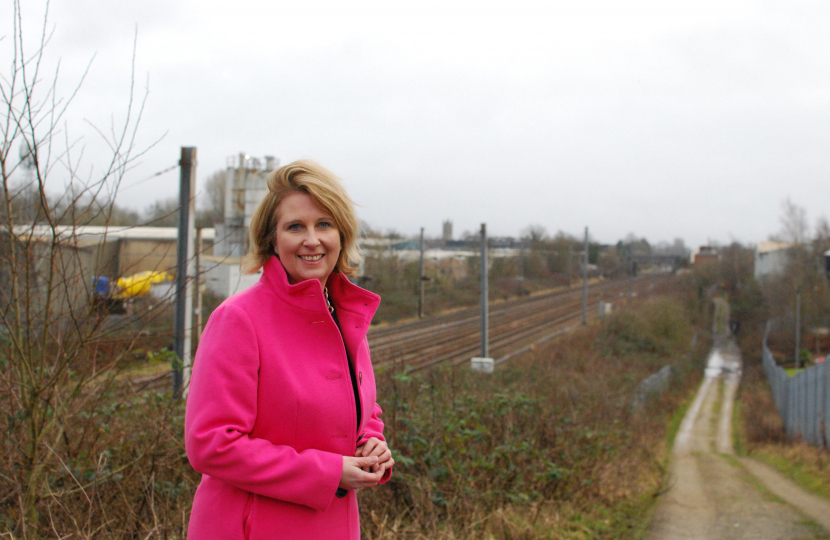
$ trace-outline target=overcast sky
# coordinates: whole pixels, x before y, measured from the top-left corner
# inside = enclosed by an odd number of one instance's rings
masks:
[[[781,204],[786,197],[806,209],[811,225],[830,208],[830,9],[828,2],[712,0],[678,3],[659,1],[441,1],[400,2],[141,0],[52,0],[49,26],[56,30],[48,49],[50,62],[61,58],[61,90],[68,90],[94,56],[88,76],[68,118],[70,134],[84,137],[86,166],[97,165],[101,143],[82,120],[105,127],[125,116],[133,42],[137,28],[136,72],[140,89],[150,88],[139,137],[139,147],[165,135],[128,176],[118,203],[142,210],[156,199],[177,196],[178,171],[128,187],[177,162],[181,146],[197,146],[199,184],[241,150],[255,156],[274,155],[284,162],[312,157],[343,177],[363,219],[376,228],[414,234],[422,225],[430,236],[440,234],[441,220],[452,219],[457,236],[486,222],[491,235],[515,235],[531,223],[580,235],[586,224],[597,241],[614,242],[632,232],[653,242],[683,237],[689,246],[713,241],[756,243],[778,230]],[[43,8],[41,1],[29,0],[24,7],[24,29],[35,38]],[[11,36],[10,1],[0,7],[0,35]],[[8,67],[11,39],[0,41],[0,61]]]

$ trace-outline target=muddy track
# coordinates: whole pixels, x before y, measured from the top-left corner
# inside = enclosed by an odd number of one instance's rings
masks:
[[[830,527],[830,503],[808,494],[769,468],[748,458],[739,459],[734,456],[731,424],[733,400],[740,378],[741,359],[737,348],[726,334],[716,337],[716,345],[710,356],[704,380],[682,423],[675,441],[667,486],[659,501],[647,540],[736,539],[759,540],[829,539],[826,527]],[[728,308],[718,305],[719,310]]]

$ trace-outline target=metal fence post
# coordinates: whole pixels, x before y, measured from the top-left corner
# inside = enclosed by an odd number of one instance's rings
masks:
[[[797,426],[797,432],[799,437],[803,439],[805,435],[806,413],[806,375],[802,376],[801,371],[796,377],[798,390],[797,395],[797,411],[798,415]]]
[[[583,282],[582,312],[582,323],[583,325],[587,324],[587,313],[588,291],[588,273],[589,255],[588,251],[589,247],[588,232],[588,227],[585,227],[584,250]]]
[[[818,381],[816,370],[812,367],[804,371],[805,376],[806,396],[804,405],[805,419],[805,439],[811,444],[817,446],[816,440],[818,439],[818,430],[816,425],[818,418],[816,403],[816,399],[817,395],[816,388]]]
[[[175,396],[182,396],[189,384],[191,364],[192,283],[194,275],[194,255],[193,234],[195,226],[195,181],[197,149],[193,147],[181,147],[180,184],[176,282],[176,302],[174,324],[174,350],[181,363],[173,373],[173,391]]]
[[[786,380],[787,394],[787,406],[786,415],[784,419],[785,427],[788,438],[794,438],[794,425],[795,399],[797,392],[795,391],[794,378],[790,377]]]
[[[797,293],[795,329],[795,367],[797,371],[800,366],[800,313],[801,307],[800,286]]]
[[[194,312],[196,317],[195,334],[195,342],[197,349],[201,338],[203,323],[203,298],[201,285],[202,281],[201,253],[203,249],[202,234],[202,228],[196,228],[195,268],[195,293],[196,305]]]
[[[488,286],[487,240],[486,224],[482,222],[480,235],[481,235],[481,308],[481,358],[489,358],[489,317]]]
[[[824,447],[830,449],[830,366],[827,365],[827,361],[823,364],[824,370],[823,384],[824,386],[824,412],[823,416],[824,422]]]
[[[418,314],[419,319],[423,318],[424,290],[424,283],[425,279],[424,272],[424,229],[423,226],[420,230],[420,246],[419,269],[419,291]]]
[[[816,445],[820,447],[825,446],[825,439],[824,432],[826,416],[825,415],[825,405],[827,389],[825,385],[826,377],[825,378],[826,363],[822,363],[815,366],[816,382]]]

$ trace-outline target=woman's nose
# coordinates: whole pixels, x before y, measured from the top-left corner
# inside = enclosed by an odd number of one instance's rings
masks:
[[[315,247],[320,244],[319,238],[317,237],[316,232],[311,228],[306,235],[304,241],[304,245],[310,247]]]

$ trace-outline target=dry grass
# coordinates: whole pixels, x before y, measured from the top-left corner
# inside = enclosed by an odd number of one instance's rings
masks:
[[[762,444],[755,447],[752,452],[751,456],[771,465],[784,473],[806,489],[826,499],[830,499],[830,453],[826,450],[799,441],[785,444]]]
[[[382,488],[360,492],[364,536],[369,539],[638,538],[663,478],[667,421],[693,383],[707,347],[701,340],[694,355],[688,354],[692,328],[680,304],[664,298],[573,333],[488,376],[460,368],[445,368],[414,376],[387,372],[378,374],[378,392],[398,464],[392,480]],[[6,538],[183,538],[198,477],[187,463],[182,440],[183,404],[170,399],[169,393],[133,392],[127,382],[112,376],[108,384],[96,386],[80,408],[67,415],[60,440],[51,442],[38,499],[39,519],[33,523],[20,514],[17,499],[21,484],[14,438],[4,442],[6,461],[0,480],[0,527]],[[637,415],[631,412],[632,391],[641,380],[669,362],[678,374],[668,392],[649,401]],[[15,419],[5,416],[1,427],[11,433]]]
[[[182,437],[184,403],[171,400],[169,395],[154,392],[134,393],[128,382],[112,378],[109,385],[96,388],[81,410],[76,410],[66,422],[61,439],[49,444],[45,480],[39,487],[38,507],[39,521],[34,523],[21,514],[15,498],[24,481],[16,476],[22,465],[12,459],[20,453],[8,452],[2,484],[4,497],[0,506],[0,525],[7,538],[184,538],[189,509],[198,478],[189,466],[185,455]],[[12,441],[7,441],[6,448],[13,450]]]
[[[812,446],[800,441],[791,441],[787,438],[783,422],[774,405],[772,394],[760,361],[761,355],[762,325],[756,324],[754,328],[749,328],[741,337],[741,347],[744,364],[743,374],[738,396],[737,419],[738,451],[744,454],[768,463],[810,491],[830,500],[830,451]],[[770,343],[778,343],[782,339],[774,334],[778,341],[771,339]]]
[[[637,537],[648,517],[652,500],[662,483],[669,418],[685,396],[708,346],[701,342],[694,356],[688,354],[692,327],[679,304],[666,299],[650,302],[636,311],[616,315],[600,325],[588,327],[555,342],[491,376],[472,373],[467,368],[443,369],[417,376],[384,374],[379,379],[379,395],[384,396],[384,417],[399,466],[391,482],[384,489],[361,492],[364,534],[369,539],[394,538],[486,539],[491,538],[610,538]],[[631,413],[631,400],[638,382],[668,363],[674,365],[677,375],[669,391],[650,401],[641,413]]]

